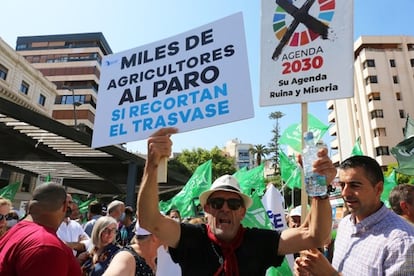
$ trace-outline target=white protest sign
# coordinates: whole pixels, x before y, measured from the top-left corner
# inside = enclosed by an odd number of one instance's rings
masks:
[[[104,57],[102,65],[95,122],[92,143],[92,147],[98,147],[145,139],[157,129],[164,127],[177,127],[180,132],[212,126],[249,118],[254,116],[243,19],[241,12],[176,36],[147,45]]]
[[[353,97],[353,0],[342,1],[334,0],[298,0],[294,1],[284,0],[262,0],[261,47],[261,72],[260,105],[265,106],[326,100]]]

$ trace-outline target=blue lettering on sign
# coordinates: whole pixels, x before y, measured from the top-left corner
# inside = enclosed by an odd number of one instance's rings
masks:
[[[282,214],[279,213],[273,214],[271,210],[267,210],[267,214],[271,222],[275,229],[283,228],[284,226],[282,219]]]

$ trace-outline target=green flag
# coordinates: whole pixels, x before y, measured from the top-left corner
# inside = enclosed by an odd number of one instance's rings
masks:
[[[248,209],[244,218],[242,221],[242,225],[245,227],[254,228],[269,229],[273,229],[273,227],[268,216],[259,196],[253,193],[252,198],[253,202],[252,206]],[[285,257],[283,262],[280,267],[275,268],[273,267],[269,268],[266,274],[268,276],[289,276],[293,275],[289,265]]]
[[[412,120],[408,115],[407,118],[405,127],[404,134],[405,139],[407,139],[413,136],[414,136],[414,120]]]
[[[392,171],[389,175],[384,177],[384,187],[383,191],[381,195],[381,199],[388,208],[390,208],[390,204],[388,198],[389,200],[389,195],[391,191],[397,184],[396,175],[395,170],[392,170]]]
[[[399,173],[414,176],[414,135],[409,138],[404,140],[391,149],[391,152],[398,162],[398,168],[395,169]]]
[[[83,214],[83,213],[87,213],[88,211],[89,204],[96,200],[96,198],[91,198],[91,199],[81,202],[78,203],[79,211],[79,212]]]
[[[360,141],[360,137],[358,137],[355,144],[354,145],[353,150],[352,148],[351,156],[359,156],[364,155],[362,151]]]
[[[279,157],[280,163],[281,177],[282,179],[290,189],[292,189],[296,188],[301,189],[302,184],[301,183],[301,172],[300,168],[296,162],[296,161],[291,158],[288,157],[283,151],[279,150]]]
[[[247,166],[245,166],[235,172],[233,175],[237,180],[239,176],[240,175],[244,174],[247,170]]]
[[[179,210],[182,217],[189,217],[196,216],[196,208],[199,203],[199,195],[210,188],[212,180],[212,160],[209,160],[198,167],[195,171],[192,176],[180,192],[173,197],[170,201],[166,202],[160,202],[159,205],[161,211],[167,212],[173,206]]]
[[[20,186],[20,184],[19,182],[15,182],[15,183],[10,184],[0,189],[0,196],[1,196],[10,200],[11,201],[13,201],[18,190]]]
[[[250,196],[251,196],[255,193],[260,196],[263,195],[265,188],[264,167],[264,163],[261,164],[261,165],[249,170],[239,171],[240,172],[234,174],[233,176],[237,179],[240,185],[242,192]]]
[[[297,123],[299,124],[294,124],[288,127],[282,134],[278,142],[289,146],[297,152],[301,152],[302,148],[301,144],[302,142],[301,123]],[[313,132],[316,141],[321,140],[324,134],[325,134],[329,127],[312,115],[308,113],[308,130]]]

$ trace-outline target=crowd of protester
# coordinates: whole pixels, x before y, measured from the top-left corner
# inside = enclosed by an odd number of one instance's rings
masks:
[[[380,197],[384,187],[384,175],[378,163],[372,158],[365,156],[353,156],[342,162],[338,169],[334,168],[326,150],[320,150],[318,160],[314,164],[314,170],[326,176],[330,183],[337,174],[346,212],[333,236],[331,207],[328,196],[311,198],[307,216],[302,218],[301,206],[292,207],[287,213],[288,228],[282,231],[243,227],[241,222],[253,200],[243,193],[236,178],[230,175],[221,176],[214,181],[210,189],[202,193],[199,198],[201,207],[204,211],[202,216],[182,218],[178,209],[173,208],[164,214],[160,212],[158,205],[157,167],[163,158],[171,154],[171,135],[175,133],[175,129],[167,128],[158,131],[148,139],[148,154],[136,206],[127,206],[120,200],[114,200],[106,204],[97,200],[89,203],[87,213],[80,213],[78,205],[60,184],[44,183],[36,188],[23,216],[13,208],[12,202],[0,196],[0,275],[132,275],[264,275],[269,267],[281,265],[286,254],[294,254],[296,258],[291,273],[298,275],[414,275],[414,184],[397,185],[390,194],[391,209],[386,207]]]

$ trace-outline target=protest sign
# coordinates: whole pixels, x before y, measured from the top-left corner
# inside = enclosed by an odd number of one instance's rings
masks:
[[[102,67],[92,145],[93,148],[144,139],[161,127],[176,127],[182,132],[250,118],[254,116],[251,92],[251,87],[242,14],[238,13],[176,36],[140,47],[104,57]]]
[[[261,74],[260,105],[265,106],[326,100],[353,97],[353,1],[321,0],[322,1],[302,0],[293,1],[285,0],[278,0],[274,1],[262,0],[261,55]]]

